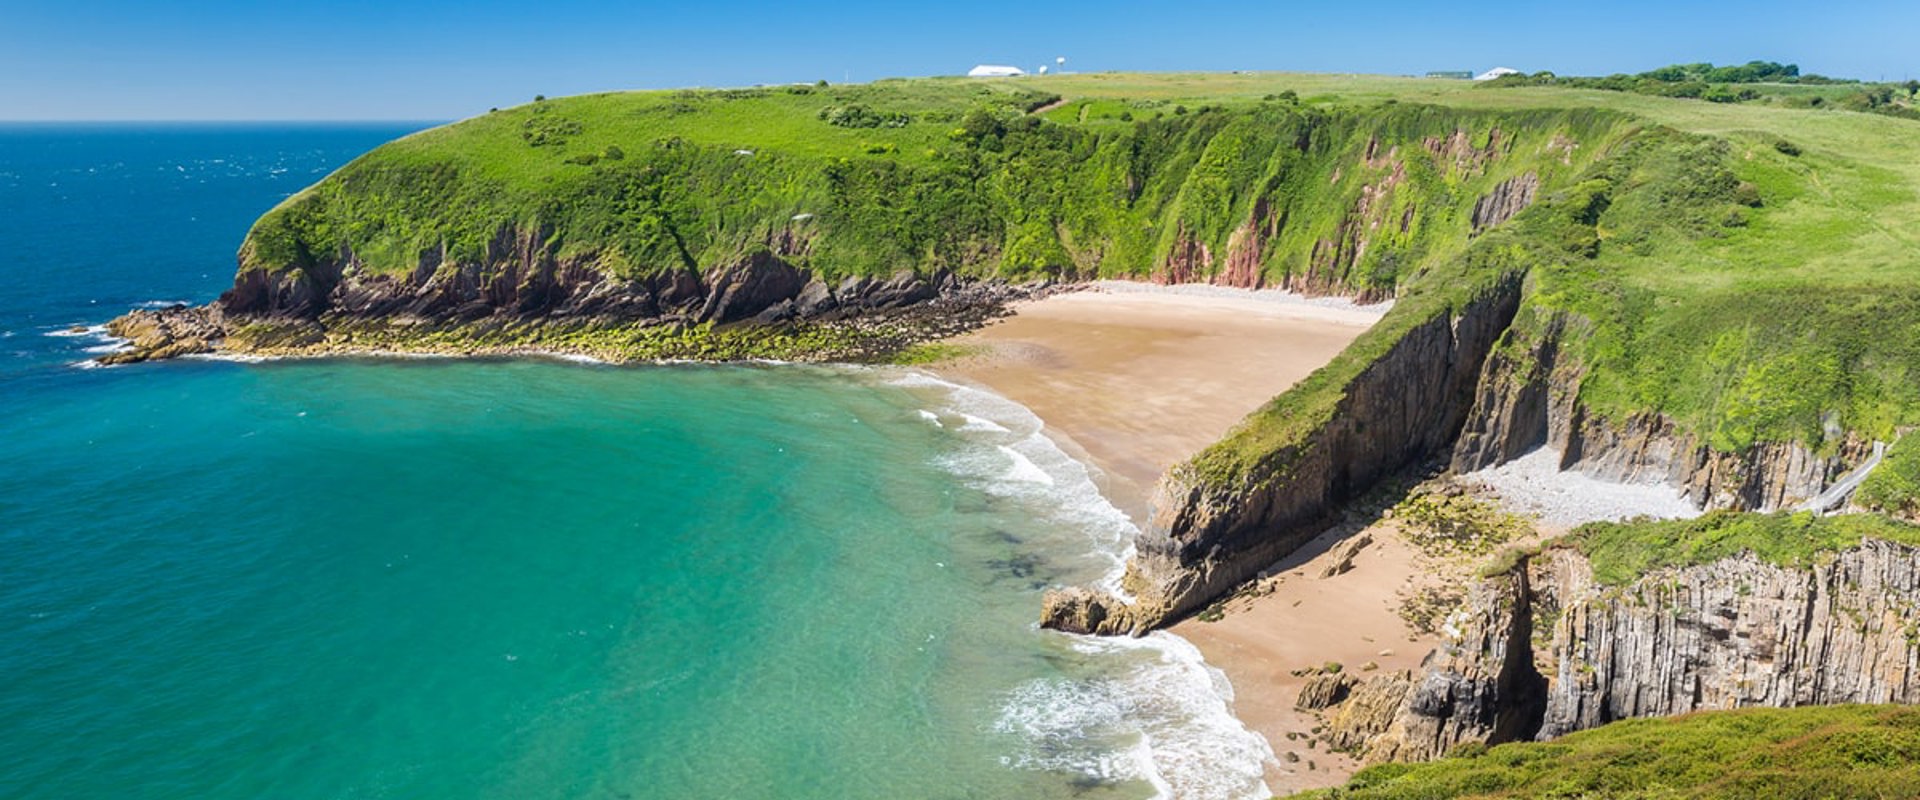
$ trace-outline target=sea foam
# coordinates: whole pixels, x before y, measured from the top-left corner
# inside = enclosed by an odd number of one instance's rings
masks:
[[[1274,753],[1263,737],[1245,727],[1232,713],[1233,691],[1224,674],[1209,665],[1194,645],[1164,630],[1139,639],[1079,636],[1037,631],[1035,635],[1057,638],[1074,667],[1068,676],[1034,680],[1009,689],[994,729],[1021,742],[1002,762],[1012,768],[1059,772],[1098,782],[1145,782],[1162,798],[1231,799],[1272,796],[1262,777]],[[960,434],[970,444],[941,463],[965,483],[1086,535],[1090,554],[1107,564],[1100,586],[1123,597],[1120,581],[1137,530],[1131,520],[1100,493],[1096,473],[1048,436],[1043,422],[1027,408],[989,391],[953,383],[918,371],[891,376],[887,383],[912,391],[931,402],[919,415]],[[943,422],[954,417],[965,421],[956,427]]]

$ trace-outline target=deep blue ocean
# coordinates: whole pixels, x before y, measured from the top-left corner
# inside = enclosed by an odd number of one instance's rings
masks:
[[[362,152],[421,125],[0,125],[0,798],[1094,798],[1258,796],[1265,746],[1228,715],[1225,683],[1179,638],[1100,642],[1036,630],[1042,588],[1111,577],[1133,528],[1020,406],[905,369],[779,366],[612,366],[541,360],[318,360],[247,363],[205,359],[89,369],[89,355],[114,346],[95,326],[141,303],[208,302],[231,283],[235,250],[255,216]]]

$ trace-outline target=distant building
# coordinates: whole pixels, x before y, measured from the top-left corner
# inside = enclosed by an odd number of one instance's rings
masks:
[[[1025,71],[1017,67],[998,65],[987,65],[983,64],[974,67],[967,73],[969,77],[980,78],[1005,77],[1016,77],[1026,75]]]
[[[1473,77],[1474,81],[1489,81],[1505,76],[1522,74],[1519,70],[1503,67],[1497,67]]]
[[[1426,73],[1424,77],[1428,78],[1447,79],[1457,79],[1464,80],[1474,78],[1474,73],[1469,70],[1460,70],[1458,71],[1430,71]]]

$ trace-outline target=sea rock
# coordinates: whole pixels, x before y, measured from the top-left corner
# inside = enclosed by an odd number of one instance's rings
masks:
[[[1310,711],[1324,709],[1342,702],[1347,699],[1349,692],[1357,682],[1353,676],[1344,674],[1323,674],[1312,677],[1304,684],[1296,699],[1295,709]]]
[[[1373,542],[1370,533],[1363,531],[1335,545],[1329,552],[1328,562],[1319,573],[1320,578],[1329,578],[1344,574],[1353,569],[1353,562],[1358,553]]]

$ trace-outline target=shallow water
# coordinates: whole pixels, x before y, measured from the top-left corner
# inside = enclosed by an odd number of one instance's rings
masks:
[[[1225,683],[1180,639],[1103,642],[1040,632],[1032,623],[1044,585],[1111,578],[1132,528],[1023,408],[916,372],[857,368],[675,366],[616,368],[551,361],[362,360],[247,363],[192,361],[102,369],[71,367],[104,343],[96,334],[62,335],[146,300],[206,302],[228,283],[232,250],[254,214],[365,148],[404,131],[396,127],[0,128],[0,348],[0,637],[0,797],[1129,797],[1257,795],[1263,746],[1226,713]]]

